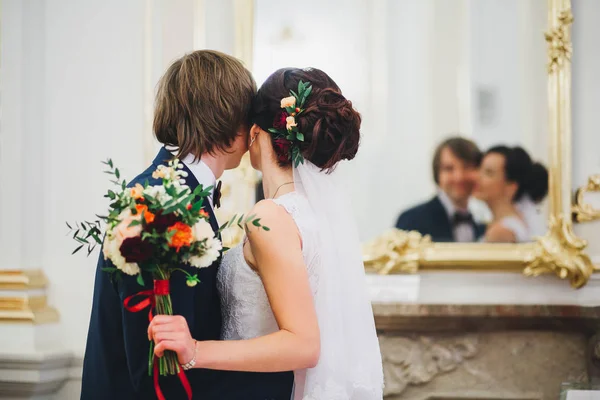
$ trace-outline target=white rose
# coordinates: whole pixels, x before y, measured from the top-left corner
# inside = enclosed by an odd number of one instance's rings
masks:
[[[109,259],[115,266],[118,269],[129,275],[136,275],[140,273],[140,269],[137,263],[127,263],[125,259],[120,252],[120,247],[123,242],[116,237],[109,234],[107,236],[103,246],[103,252],[105,259]]]
[[[200,219],[192,228],[193,235],[195,241],[201,241],[207,238],[214,238],[215,234],[209,222],[204,219]]]
[[[297,126],[295,119],[293,116],[290,116],[286,118],[286,126],[287,130],[289,130],[293,127]]]
[[[211,226],[206,220],[202,219],[192,227],[195,241],[201,241],[207,239],[205,243],[205,250],[203,255],[190,257],[189,261],[190,265],[199,268],[203,268],[208,267],[214,263],[218,258],[222,249],[222,243],[216,238]]]
[[[290,97],[283,98],[281,101],[281,108],[294,107],[296,103],[296,100],[294,96],[288,96]]]

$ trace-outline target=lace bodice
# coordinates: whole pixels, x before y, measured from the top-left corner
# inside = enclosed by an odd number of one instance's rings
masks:
[[[263,285],[259,275],[246,263],[243,253],[243,245],[241,244],[225,253],[218,275],[218,287],[221,296],[223,323],[222,339],[229,340],[248,339],[272,333],[279,329],[273,314]],[[272,201],[285,208],[297,225],[302,241],[302,248],[304,260],[307,267],[310,285],[314,295],[317,291],[318,281],[318,270],[320,266],[318,251],[318,234],[317,225],[310,207],[306,199],[295,191]]]

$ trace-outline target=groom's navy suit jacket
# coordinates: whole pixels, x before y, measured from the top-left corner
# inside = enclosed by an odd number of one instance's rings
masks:
[[[119,281],[112,280],[107,272],[102,271],[103,267],[112,266],[101,254],[97,266],[91,317],[84,361],[81,400],[147,400],[156,399],[152,379],[148,373],[149,342],[147,337],[148,319],[148,309],[136,313],[124,310],[123,303],[125,298],[141,291],[152,289],[152,277],[144,275],[145,287],[140,286],[134,277],[125,276]],[[290,400],[293,382],[293,372],[273,373],[248,373],[193,369],[186,372],[196,399],[209,400],[261,400],[265,399]],[[220,340],[222,323],[220,298],[216,284],[220,259],[208,268],[194,269],[185,265],[180,267],[197,275],[201,282],[194,287],[187,287],[184,273],[174,273],[171,279],[170,288],[174,314],[185,316],[193,338],[200,340]],[[160,386],[167,400],[188,399],[177,376],[160,377]],[[165,164],[174,157],[163,147],[150,167],[131,182],[130,186],[148,181],[150,185],[161,183],[152,177],[152,173],[158,165]],[[188,186],[193,190],[200,184],[186,166]],[[218,231],[218,224],[211,207],[207,204],[204,209],[208,212],[214,232]]]
[[[433,242],[455,242],[452,224],[443,205],[437,195],[429,201],[407,210],[400,215],[396,223],[396,228],[407,231],[417,231],[423,235],[430,235]],[[472,221],[475,241],[485,233],[485,226]]]

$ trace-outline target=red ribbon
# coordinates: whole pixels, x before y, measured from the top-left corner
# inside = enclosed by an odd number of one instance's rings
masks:
[[[154,289],[150,290],[142,291],[127,297],[123,303],[125,309],[131,312],[139,312],[150,306],[148,317],[150,322],[153,317],[152,311],[155,306],[155,296],[159,295],[163,296],[170,295],[169,280],[154,280]],[[159,379],[158,360],[156,356],[153,357],[153,379],[155,391],[158,400],[166,400],[159,385]],[[192,400],[192,391],[191,386],[183,369],[181,368],[177,374],[187,395],[188,400]],[[143,297],[143,300],[134,305],[130,305],[131,301],[137,297]]]

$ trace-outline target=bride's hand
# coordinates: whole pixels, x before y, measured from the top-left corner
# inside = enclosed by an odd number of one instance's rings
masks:
[[[171,350],[177,353],[179,363],[184,364],[189,362],[194,358],[195,352],[195,341],[192,337],[186,319],[181,316],[156,315],[152,320],[148,328],[148,338],[156,343],[154,350],[154,354],[159,357],[163,356],[165,350]]]

